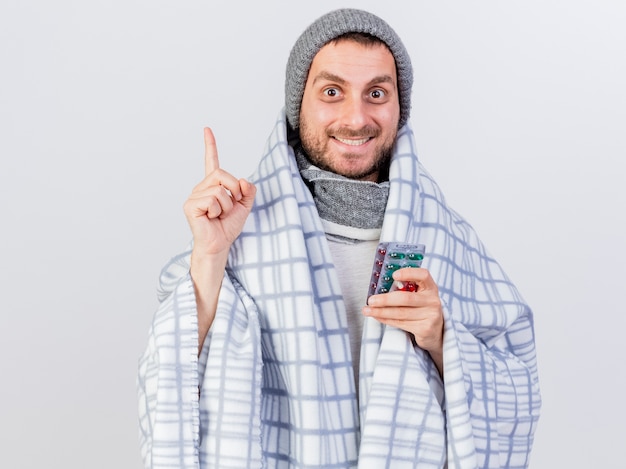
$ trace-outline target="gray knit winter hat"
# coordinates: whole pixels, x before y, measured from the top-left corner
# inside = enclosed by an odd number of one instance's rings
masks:
[[[319,18],[308,27],[297,40],[291,51],[287,64],[285,86],[285,97],[286,115],[289,123],[295,129],[299,127],[299,120],[300,108],[309,71],[312,61],[319,50],[330,41],[344,34],[355,32],[367,33],[376,37],[381,40],[387,45],[395,59],[398,82],[400,105],[399,127],[405,124],[409,117],[411,105],[411,91],[413,80],[413,71],[409,55],[396,32],[382,19],[366,11],[355,9],[339,9],[326,14]]]

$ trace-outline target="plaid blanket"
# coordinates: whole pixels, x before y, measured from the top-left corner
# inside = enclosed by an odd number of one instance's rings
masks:
[[[286,140],[286,122],[281,112],[269,139],[264,156],[251,180],[257,185],[255,205],[240,236],[232,247],[221,291],[216,316],[199,358],[197,354],[197,317],[193,287],[189,275],[189,250],[171,260],[162,271],[159,290],[160,306],[154,317],[144,355],[140,358],[138,379],[141,452],[146,468],[257,468],[266,467],[313,468],[472,468],[527,467],[539,413],[540,401],[531,310],[467,222],[447,206],[439,188],[418,160],[410,124],[400,130],[390,169],[390,193],[380,240],[426,244],[427,252],[422,266],[428,269],[438,285],[445,311],[443,381],[427,353],[416,347],[405,332],[365,318],[361,355],[358,400],[354,381],[347,322],[336,269],[349,269],[350,265],[334,266],[314,201],[301,178],[292,151]]]

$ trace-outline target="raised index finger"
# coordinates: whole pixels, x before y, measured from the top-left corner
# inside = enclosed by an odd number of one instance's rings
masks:
[[[209,127],[205,127],[204,130],[205,156],[205,176],[207,176],[214,171],[219,168],[219,163],[216,142],[212,131]]]

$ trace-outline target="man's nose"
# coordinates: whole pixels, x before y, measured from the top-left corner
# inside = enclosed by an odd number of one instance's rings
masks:
[[[367,112],[367,105],[360,96],[351,96],[342,103],[341,116],[341,124],[352,129],[357,129],[361,128],[367,124],[369,118]]]

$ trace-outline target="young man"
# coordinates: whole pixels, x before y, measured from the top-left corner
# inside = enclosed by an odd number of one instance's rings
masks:
[[[295,43],[287,65],[285,110],[276,122],[266,152],[249,183],[221,170],[211,130],[205,129],[205,178],[193,191],[184,208],[194,237],[192,250],[172,260],[161,275],[161,305],[155,316],[146,351],[140,362],[139,387],[142,454],[147,467],[425,467],[527,467],[540,406],[531,311],[496,262],[487,253],[469,225],[446,205],[439,189],[417,159],[409,122],[412,69],[408,54],[394,31],[382,19],[361,10],[334,10],[313,23]],[[395,283],[415,285],[414,291],[399,290],[367,297],[378,241],[425,244],[426,252],[422,268],[399,269],[393,275]]]

